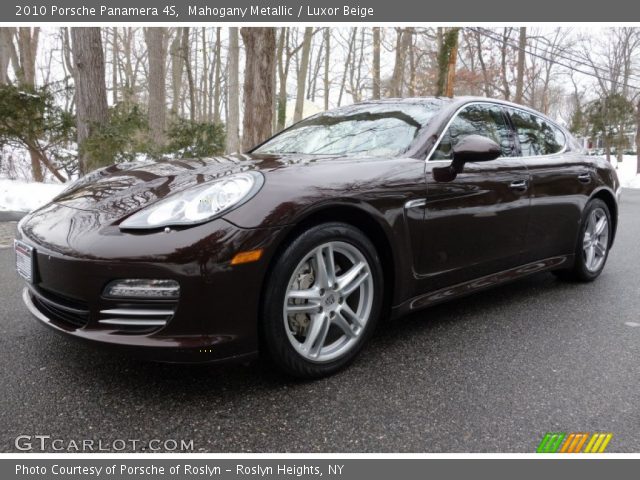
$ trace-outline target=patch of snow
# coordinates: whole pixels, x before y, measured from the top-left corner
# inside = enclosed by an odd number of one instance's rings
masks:
[[[637,157],[634,155],[623,155],[623,162],[618,162],[614,156],[611,157],[612,164],[616,170],[622,187],[627,188],[635,188],[640,189],[640,174],[637,174]]]
[[[26,212],[34,210],[48,203],[66,187],[62,184],[27,182],[0,178],[0,211],[11,211]]]

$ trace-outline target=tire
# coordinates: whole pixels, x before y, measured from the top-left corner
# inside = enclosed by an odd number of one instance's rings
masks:
[[[587,205],[584,211],[574,255],[574,265],[569,269],[558,270],[553,272],[560,279],[573,281],[588,282],[595,280],[600,274],[605,266],[611,244],[612,230],[611,214],[605,202],[599,199],[593,199]],[[603,219],[607,220],[603,227],[597,223]],[[593,259],[590,255],[594,255]]]
[[[380,259],[372,242],[359,229],[344,223],[332,222],[312,226],[290,242],[277,258],[266,282],[262,305],[261,332],[262,348],[278,369],[289,375],[306,379],[317,378],[333,374],[352,362],[362,347],[370,337],[380,316],[383,296],[383,277]]]

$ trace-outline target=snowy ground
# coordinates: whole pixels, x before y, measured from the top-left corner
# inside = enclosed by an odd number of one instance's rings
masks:
[[[58,183],[39,183],[27,182],[19,180],[12,180],[5,178],[0,178],[0,211],[10,211],[25,212],[33,210],[47,203],[61,191],[66,186]],[[612,161],[616,167],[622,186],[626,188],[636,188],[640,189],[640,175],[636,174],[637,164],[637,158],[634,156],[624,156],[623,160],[619,165],[613,157]]]
[[[622,162],[618,163],[614,157],[612,157],[612,162],[617,168],[617,172],[622,186],[626,188],[636,188],[640,189],[640,175],[636,174],[637,168],[637,157],[633,155],[625,155]]]
[[[11,211],[24,212],[33,210],[47,203],[61,191],[65,186],[59,183],[55,184],[51,183],[29,183],[17,180],[11,180],[0,177],[0,211]]]

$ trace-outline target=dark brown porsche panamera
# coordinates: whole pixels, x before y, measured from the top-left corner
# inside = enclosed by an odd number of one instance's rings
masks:
[[[55,330],[98,344],[121,348],[156,360],[206,362],[246,358],[264,352],[284,371],[297,376],[317,376],[334,372],[352,360],[371,333],[380,315],[398,315],[544,270],[583,281],[594,280],[602,271],[615,236],[620,188],[615,172],[605,160],[584,155],[570,133],[537,112],[505,102],[470,98],[445,99],[425,98],[370,102],[323,113],[300,122],[245,155],[112,166],[86,177],[20,222],[16,248],[18,270],[28,281],[22,297],[32,314]]]

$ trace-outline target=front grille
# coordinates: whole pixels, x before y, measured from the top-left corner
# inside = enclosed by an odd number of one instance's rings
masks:
[[[69,299],[45,290],[30,286],[29,288],[33,303],[40,312],[53,322],[65,328],[76,329],[85,327],[89,320],[89,310],[87,305],[77,301]]]
[[[118,330],[119,333],[130,333],[135,334],[148,333],[159,329],[165,326],[171,319],[175,312],[176,302],[163,302],[152,304],[148,303],[142,304],[126,304],[118,305],[112,308],[100,310],[100,317],[98,321],[100,325]]]

